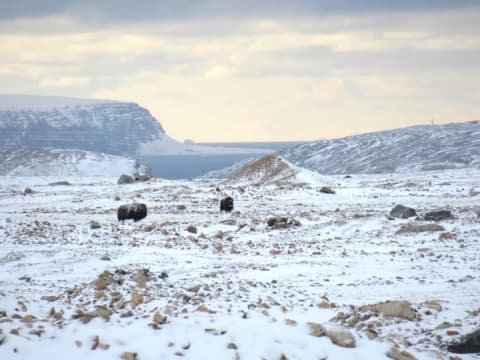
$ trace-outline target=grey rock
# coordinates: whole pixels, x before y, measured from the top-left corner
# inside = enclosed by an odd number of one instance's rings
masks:
[[[443,226],[436,224],[414,224],[410,223],[408,224],[402,225],[400,229],[395,233],[398,234],[409,233],[428,232],[441,231],[445,231],[445,229]]]
[[[329,194],[335,194],[335,191],[328,187],[323,187],[319,189],[319,192]]]
[[[390,214],[391,217],[406,219],[417,215],[415,209],[401,205],[400,204],[395,206],[395,207],[391,209]]]
[[[117,184],[130,184],[135,182],[134,178],[131,176],[124,174],[122,174],[119,178],[117,182]]]
[[[449,219],[453,219],[454,217],[450,210],[439,210],[437,211],[432,211],[425,214],[424,219],[427,220],[439,221]]]
[[[451,344],[447,346],[448,351],[455,353],[460,353],[464,354],[469,353],[480,353],[480,329],[477,330],[462,337],[463,338],[459,341]]]
[[[267,220],[267,225],[270,227],[274,229],[284,229],[296,226],[301,226],[301,222],[293,218],[287,217],[272,217]]]

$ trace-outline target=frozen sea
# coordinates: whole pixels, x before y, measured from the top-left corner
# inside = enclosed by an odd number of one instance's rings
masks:
[[[257,153],[247,152],[243,154],[200,155],[175,155],[153,156],[141,156],[137,157],[138,161],[149,166],[153,176],[169,179],[191,179],[205,174],[210,171],[227,167],[245,158],[254,157],[266,154],[260,151]],[[255,149],[267,150],[271,150],[272,153],[285,148],[295,146],[305,142],[244,142],[242,143],[200,143],[196,145],[201,145]]]

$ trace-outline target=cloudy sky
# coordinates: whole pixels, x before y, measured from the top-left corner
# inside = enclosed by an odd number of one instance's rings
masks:
[[[58,95],[133,101],[148,108],[171,136],[180,140],[188,138],[197,141],[232,141],[305,140],[335,137],[418,124],[457,122],[480,119],[480,0],[401,0],[397,1],[361,0],[256,0],[156,0],[0,0],[0,93]]]

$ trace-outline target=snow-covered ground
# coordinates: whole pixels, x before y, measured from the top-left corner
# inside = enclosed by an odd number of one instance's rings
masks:
[[[479,359],[479,355],[454,355],[445,351],[445,345],[480,326],[480,219],[477,214],[480,203],[480,170],[463,169],[438,172],[324,177],[321,183],[266,185],[235,184],[212,180],[184,181],[155,180],[126,185],[116,185],[117,178],[0,177],[0,359],[175,359],[384,359],[394,343],[418,359]],[[403,223],[428,224],[425,220],[388,218],[389,211],[397,204],[414,207],[420,217],[426,212],[438,208],[450,210],[456,218],[438,222],[444,231],[396,234]],[[119,205],[143,201],[148,207],[148,217],[136,223],[117,221],[116,210]],[[301,226],[269,227],[266,220],[273,216],[291,217],[301,222]],[[235,201],[234,213],[219,213],[219,198],[231,195]],[[403,300],[400,312],[382,310],[387,300]],[[352,348],[332,343],[337,333]],[[335,190],[336,194],[326,194],[318,190],[325,185]],[[51,185],[61,180],[73,185]]]

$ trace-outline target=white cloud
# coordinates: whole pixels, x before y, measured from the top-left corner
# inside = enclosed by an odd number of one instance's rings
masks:
[[[91,79],[87,77],[70,77],[66,76],[64,77],[48,78],[44,78],[40,80],[39,85],[40,88],[61,88],[82,87],[87,85],[91,83]]]

